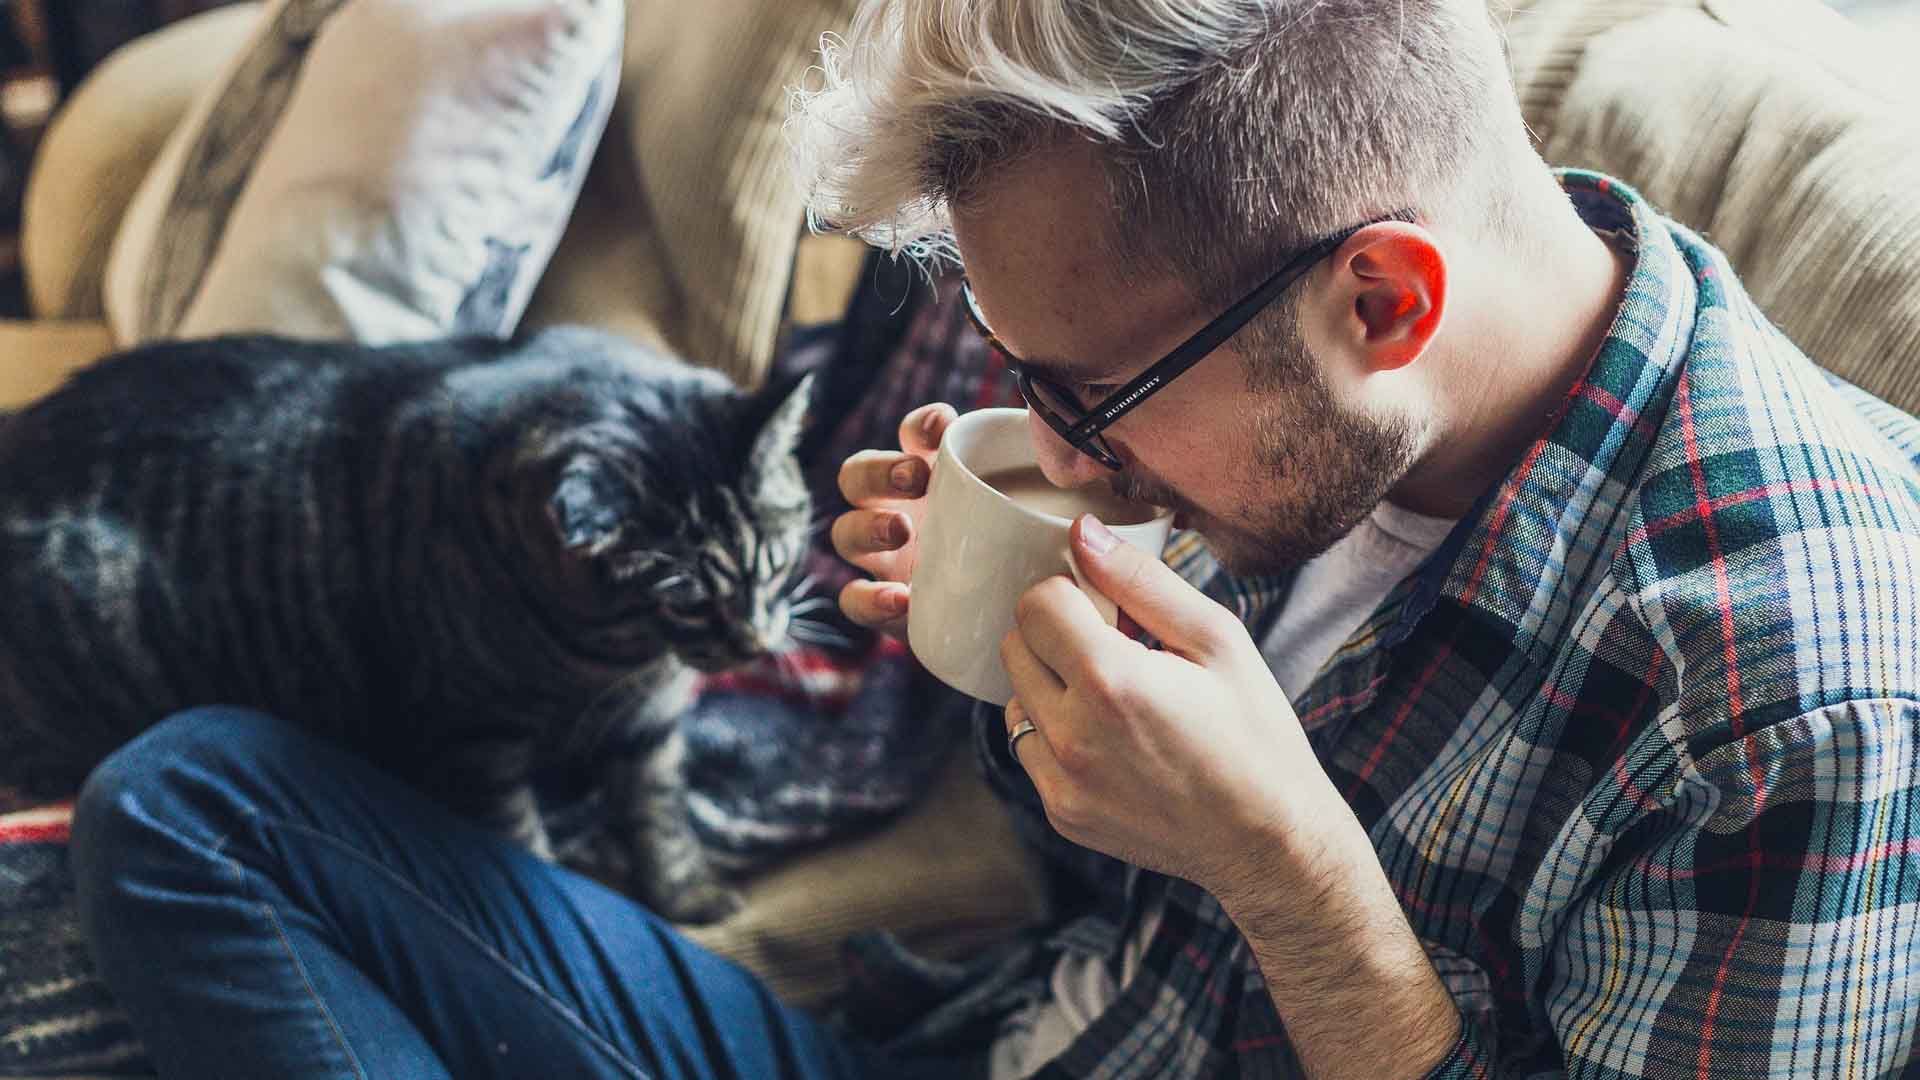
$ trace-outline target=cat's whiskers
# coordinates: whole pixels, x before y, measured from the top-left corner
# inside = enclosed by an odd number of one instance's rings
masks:
[[[807,644],[826,645],[844,649],[851,649],[855,643],[851,639],[834,629],[830,625],[796,616],[789,625],[789,633],[797,640]]]
[[[818,573],[809,573],[791,586],[787,592],[787,598],[791,601],[797,602],[810,597],[814,588],[819,584],[820,577]]]

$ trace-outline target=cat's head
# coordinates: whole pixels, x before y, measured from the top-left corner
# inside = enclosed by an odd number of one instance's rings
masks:
[[[776,382],[756,393],[740,393],[713,379],[680,380],[625,401],[618,422],[587,425],[550,464],[550,492],[542,509],[559,562],[558,578],[590,648],[611,659],[671,650],[697,669],[721,671],[783,646],[789,634],[799,570],[808,549],[813,507],[794,453],[810,398],[811,377]]]

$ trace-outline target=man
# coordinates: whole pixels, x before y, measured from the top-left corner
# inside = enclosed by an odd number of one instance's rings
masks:
[[[1530,148],[1494,29],[1480,0],[1291,3],[1017,0],[957,5],[867,4],[797,126],[819,217],[883,244],[956,249],[975,320],[1020,376],[1040,466],[1060,486],[1099,483],[1176,509],[1240,583],[1249,624],[1085,517],[1072,533],[1082,572],[1156,639],[1154,652],[1106,625],[1065,577],[1032,588],[1001,651],[1018,696],[997,719],[1058,835],[1151,872],[1129,884],[1123,935],[1106,957],[1062,956],[1046,999],[1001,1026],[995,1076],[1428,1075],[1758,1076],[1883,1075],[1908,1065],[1920,1012],[1914,977],[1914,736],[1920,717],[1920,474],[1755,309],[1720,254],[1605,176],[1551,172]],[[907,607],[921,491],[949,410],[936,405],[906,417],[901,451],[858,454],[840,475],[853,506],[832,532],[841,554],[874,574],[840,598],[856,622],[898,630]]]

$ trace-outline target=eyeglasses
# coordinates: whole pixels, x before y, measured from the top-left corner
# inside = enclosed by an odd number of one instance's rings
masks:
[[[1142,373],[1092,407],[1082,406],[1073,390],[1033,370],[1009,350],[988,325],[969,282],[963,279],[962,290],[968,315],[982,338],[1002,355],[1026,403],[1064,442],[1116,472],[1123,466],[1101,432],[1215,350],[1275,300],[1292,284],[1361,229],[1390,220],[1413,221],[1411,211],[1401,211],[1349,228],[1317,242],[1296,254],[1265,281]]]

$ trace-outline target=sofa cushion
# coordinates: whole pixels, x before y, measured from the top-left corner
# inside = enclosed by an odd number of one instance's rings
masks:
[[[105,323],[97,320],[38,319],[29,321],[0,320],[0,413],[20,408],[57,388],[73,372],[101,358],[112,349],[111,335]]]
[[[253,31],[258,4],[244,3],[205,12],[136,39],[99,64],[62,105],[37,147],[23,206],[21,244],[30,312],[38,318],[99,320],[104,314],[102,283],[109,251],[124,211],[168,139],[212,76],[208,59],[231,56]]]
[[[541,285],[529,322],[565,321],[590,311],[597,325],[653,327],[676,351],[752,385],[765,376],[776,344],[802,220],[802,204],[782,132],[788,92],[815,61],[821,33],[845,28],[853,0],[715,0],[694,6],[631,1],[621,99],[607,144],[625,149],[627,160],[599,162],[578,216],[556,256],[553,280]]]
[[[1865,34],[1812,0],[1726,3],[1721,0],[1546,0],[1521,6],[1508,22],[1508,39],[1524,111],[1550,163],[1598,169],[1629,180],[1657,206],[1722,247],[1762,308],[1814,361],[1908,411],[1920,410],[1920,211],[1909,195],[1920,183],[1920,126],[1912,118],[1912,85]]]
[[[512,331],[566,221],[614,97],[623,15],[621,0],[439,0],[275,0],[173,137],[127,213],[110,258],[106,295],[109,318],[121,343],[252,330],[383,343],[465,333],[504,334]]]

